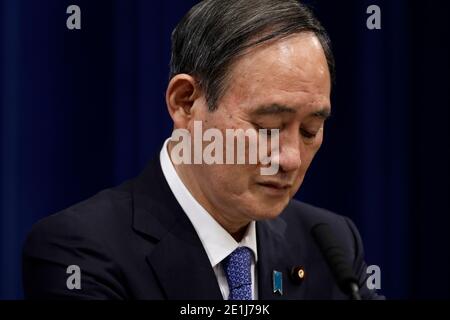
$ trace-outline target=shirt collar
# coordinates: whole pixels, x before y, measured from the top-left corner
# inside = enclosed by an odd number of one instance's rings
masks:
[[[165,141],[160,153],[160,161],[162,170],[166,180],[175,197],[193,225],[199,237],[211,263],[213,268],[217,265],[237,248],[241,246],[247,247],[253,251],[256,264],[257,261],[256,225],[254,220],[250,223],[244,236],[241,242],[237,242],[203,207],[191,194],[178,175],[169,155],[167,147],[170,138]]]

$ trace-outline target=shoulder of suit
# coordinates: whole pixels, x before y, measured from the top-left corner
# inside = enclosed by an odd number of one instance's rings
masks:
[[[71,206],[61,211],[43,218],[34,224],[27,238],[26,244],[31,244],[39,246],[40,242],[47,242],[51,239],[63,238],[69,240],[93,239],[110,238],[109,236],[122,229],[124,224],[131,225],[131,199],[130,192],[127,191],[128,186],[128,182],[117,187],[106,189],[87,199]]]
[[[289,204],[279,217],[280,219],[284,220],[287,227],[286,231],[290,234],[298,234],[300,231],[306,234],[308,239],[311,239],[311,230],[313,226],[321,223],[325,223],[329,225],[337,241],[341,243],[346,250],[349,250],[349,255],[354,256],[355,252],[355,244],[359,241],[360,237],[358,230],[350,218],[344,216],[297,200],[291,200]]]
[[[343,219],[343,216],[323,208],[318,207],[307,203],[292,199],[281,215],[286,219],[300,219],[308,221],[312,223],[324,222],[325,223],[332,223]]]
[[[315,225],[321,223],[329,224],[338,234],[343,233],[349,233],[350,229],[349,223],[351,225],[350,219],[344,216],[322,208],[293,199],[281,214],[280,219],[284,220],[288,226],[301,227],[301,229],[310,230]]]

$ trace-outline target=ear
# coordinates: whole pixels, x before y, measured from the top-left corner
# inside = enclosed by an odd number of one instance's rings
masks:
[[[169,113],[174,123],[174,128],[187,128],[189,123],[192,119],[192,108],[196,99],[200,96],[200,91],[196,80],[192,76],[185,74],[179,74],[174,76],[169,83],[166,93],[166,102]]]

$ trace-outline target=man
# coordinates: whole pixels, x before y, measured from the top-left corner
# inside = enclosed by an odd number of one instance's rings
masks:
[[[152,161],[140,176],[117,187],[103,191],[87,200],[39,222],[30,233],[24,248],[24,289],[28,298],[131,299],[348,299],[339,288],[325,259],[311,234],[311,228],[320,223],[328,224],[336,240],[340,244],[356,278],[361,296],[366,300],[379,297],[366,286],[366,270],[360,237],[355,227],[349,219],[291,199],[302,184],[305,174],[323,139],[325,120],[331,113],[330,95],[334,64],[327,34],[309,10],[294,0],[206,0],[193,7],[174,30],[172,41],[171,79],[166,92],[167,107],[174,123],[174,132],[186,132],[193,136],[196,124],[200,122],[204,131],[216,129],[220,132],[239,129],[248,130],[270,129],[278,139],[278,150],[271,148],[270,163],[261,161],[255,164],[185,163],[175,161],[177,141],[168,139],[164,144],[158,157]],[[278,170],[272,175],[261,175],[261,169],[275,163]],[[72,272],[78,273],[78,277],[71,278]],[[249,146],[245,151],[248,156],[251,151]]]

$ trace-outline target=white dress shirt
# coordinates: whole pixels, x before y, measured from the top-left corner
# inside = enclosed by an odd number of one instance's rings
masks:
[[[229,286],[222,265],[222,261],[237,248],[243,246],[247,247],[253,251],[253,257],[251,265],[252,293],[254,301],[258,298],[257,276],[255,267],[258,257],[257,252],[256,229],[254,220],[250,223],[244,236],[239,243],[215,220],[191,194],[178,175],[169,155],[167,147],[170,138],[166,140],[160,153],[160,162],[163,173],[168,184],[175,197],[194,227],[206,252],[217,279],[223,298],[227,301],[229,294]]]

